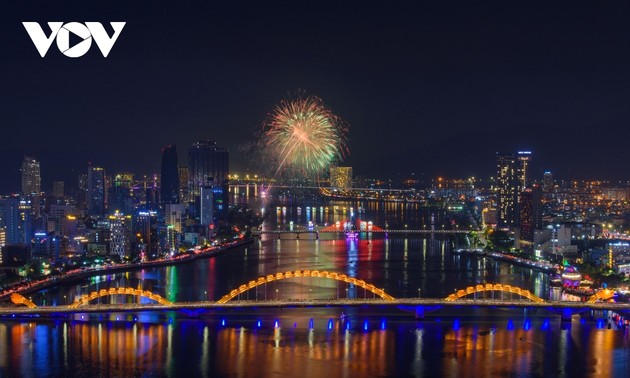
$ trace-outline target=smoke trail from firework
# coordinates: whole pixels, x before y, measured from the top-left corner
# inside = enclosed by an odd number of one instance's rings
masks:
[[[270,115],[263,129],[263,141],[267,152],[277,163],[276,174],[282,170],[290,170],[302,173],[307,176],[312,176],[323,171],[346,155],[346,134],[347,130],[340,119],[324,106],[320,98],[313,96],[309,96],[288,100],[283,100]]]

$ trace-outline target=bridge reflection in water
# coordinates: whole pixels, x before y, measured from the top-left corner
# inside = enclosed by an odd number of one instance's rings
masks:
[[[358,309],[347,314],[344,320],[339,319],[340,309],[328,309],[315,315],[314,320],[302,309],[286,309],[274,313],[264,312],[245,317],[234,313],[224,319],[163,322],[103,321],[93,322],[51,321],[23,322],[7,321],[0,324],[0,374],[8,376],[84,375],[133,376],[138,372],[169,376],[188,374],[192,376],[226,375],[263,377],[274,375],[301,376],[493,376],[497,375],[578,376],[587,371],[598,377],[628,376],[630,354],[623,333],[599,328],[592,323],[577,322],[571,330],[561,330],[557,321],[538,316],[523,317],[516,311],[504,313],[502,318],[491,318],[492,309],[455,311],[433,320],[418,322],[383,312],[366,312]]]

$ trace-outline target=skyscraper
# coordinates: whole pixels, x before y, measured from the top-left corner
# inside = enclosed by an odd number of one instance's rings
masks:
[[[94,167],[90,165],[88,168],[87,187],[87,206],[88,214],[92,216],[103,216],[105,213],[105,172],[103,168],[99,167]]]
[[[531,151],[518,151],[517,153],[516,168],[518,192],[522,192],[529,185],[530,175],[530,166],[532,154]]]
[[[229,163],[229,150],[217,147],[214,141],[207,140],[195,142],[189,150],[188,158],[189,190],[189,197],[198,204],[197,209],[202,212],[200,196],[202,187],[212,188],[213,192],[213,214],[215,218],[220,218],[225,214],[228,204],[228,185]]]
[[[174,145],[169,145],[162,149],[161,180],[161,200],[162,204],[176,204],[180,202],[179,189],[179,183],[178,160],[176,146]]]
[[[519,203],[520,227],[520,237],[522,241],[529,243],[533,243],[534,239],[534,231],[542,228],[542,208],[541,199],[542,195],[540,185],[533,185],[520,193]]]
[[[52,194],[54,198],[63,198],[65,195],[64,185],[64,181],[53,181],[52,185],[53,187]]]
[[[518,207],[520,195],[528,186],[530,179],[530,166],[532,158],[532,151],[518,151],[516,155],[510,154],[497,154],[497,187],[499,211],[498,224],[499,228],[512,228],[518,226],[520,220]]]
[[[114,214],[109,216],[110,232],[110,253],[119,255],[122,258],[130,254],[131,221],[131,216],[127,216],[117,211]]]
[[[206,228],[213,224],[214,207],[213,188],[211,187],[201,187],[200,204],[200,209],[201,207],[200,216],[200,224]]]
[[[554,186],[552,173],[549,171],[545,171],[543,177],[543,185],[542,189],[544,193],[549,193],[553,191],[553,186]]]
[[[13,245],[18,244],[27,245],[30,249],[32,226],[32,220],[31,216],[32,206],[30,200],[21,200],[16,197],[0,199],[0,227],[4,227],[6,234],[6,245]]]
[[[217,147],[216,142],[208,140],[195,142],[189,149],[188,154],[189,194],[194,197],[200,196],[200,188],[204,186],[222,187],[227,183],[229,171],[229,150]]]
[[[515,226],[517,221],[516,211],[518,196],[518,185],[516,164],[516,160],[513,155],[497,154],[497,170],[496,185],[498,208],[498,228],[511,228]]]
[[[188,168],[179,166],[178,169],[179,177],[180,199],[180,203],[186,203],[191,202],[188,189]]]
[[[25,157],[22,163],[22,195],[40,194],[41,190],[40,165],[39,161],[32,157],[25,156]]]
[[[113,214],[117,211],[127,214],[132,214],[133,209],[132,186],[134,175],[131,173],[116,173],[112,179],[112,184],[108,192],[108,199],[107,204],[109,213]]]

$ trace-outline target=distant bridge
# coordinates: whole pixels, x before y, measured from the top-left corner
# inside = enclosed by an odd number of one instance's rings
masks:
[[[387,230],[355,231],[358,232],[368,234],[402,234],[406,235],[411,234],[433,234],[444,235],[467,234],[474,230],[461,230],[457,229],[455,230],[433,229],[389,229]],[[349,231],[341,229],[329,230],[331,229],[322,230],[296,229],[298,230],[253,230],[252,233],[253,236],[259,237],[265,234],[277,235],[290,234],[296,235],[297,239],[302,234],[314,234],[317,238],[321,234],[343,234]]]

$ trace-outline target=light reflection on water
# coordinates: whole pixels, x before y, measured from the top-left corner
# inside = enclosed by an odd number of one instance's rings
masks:
[[[153,323],[96,321],[86,322],[5,322],[0,324],[0,376],[132,376],[136,375],[153,376],[297,376],[301,377],[440,376],[456,377],[501,376],[592,376],[601,377],[628,376],[630,360],[630,336],[627,330],[598,329],[593,322],[575,322],[566,330],[552,314],[549,329],[544,326],[548,314],[524,318],[513,312],[483,320],[483,314],[462,314],[456,318],[451,315],[440,318],[438,314],[423,321],[416,321],[400,314],[391,314],[385,330],[380,329],[381,315],[357,313],[350,327],[333,314],[321,309],[293,309],[283,313],[264,313],[257,317],[227,314],[225,327],[215,316],[199,320],[177,320],[172,324],[162,321]],[[333,329],[327,330],[328,319],[333,319]],[[309,329],[310,317],[314,315],[314,327]]]

